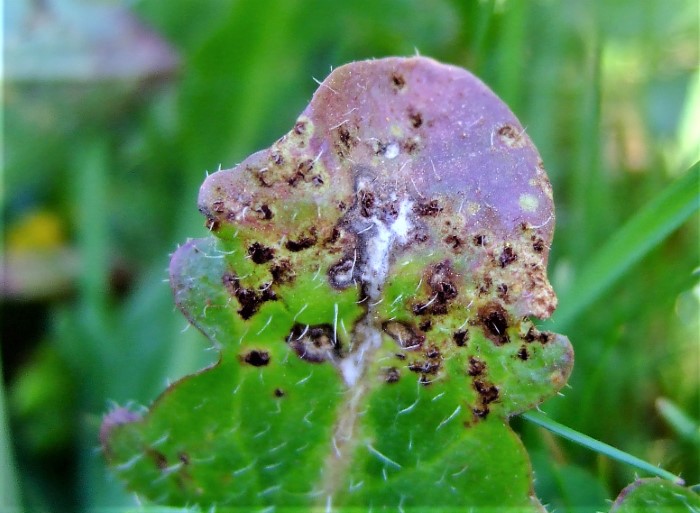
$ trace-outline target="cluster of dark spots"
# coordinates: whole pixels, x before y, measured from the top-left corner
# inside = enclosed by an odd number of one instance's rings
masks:
[[[508,317],[506,312],[500,305],[492,303],[485,306],[480,309],[478,315],[478,320],[483,326],[485,335],[497,345],[502,345],[510,341],[507,331],[508,327]]]
[[[475,377],[483,374],[486,369],[486,363],[479,359],[473,356],[469,357],[469,363],[467,372],[469,376]]]
[[[328,244],[333,244],[339,240],[341,236],[342,232],[341,231],[338,227],[334,227],[331,232],[330,236],[324,241]]]
[[[313,363],[320,363],[340,356],[340,344],[335,335],[333,327],[328,324],[322,324],[310,326],[296,323],[292,328],[287,338],[287,342],[301,359]]]
[[[389,335],[392,339],[396,341],[399,346],[404,349],[417,349],[421,347],[425,339],[425,336],[417,332],[414,327],[405,322],[397,321],[387,321],[382,324],[383,331]]]
[[[427,302],[415,304],[412,309],[414,314],[419,315],[428,313],[436,315],[443,315],[447,313],[448,304],[457,297],[458,292],[454,282],[455,277],[450,265],[449,261],[443,261],[433,266],[430,270],[427,282],[429,285],[432,293],[431,297]]]
[[[420,216],[434,216],[441,212],[443,209],[435,198],[433,200],[421,202],[417,202],[413,207],[413,211]]]
[[[253,316],[264,302],[277,300],[277,296],[268,283],[259,290],[249,289],[241,287],[239,279],[235,274],[229,273],[225,273],[222,277],[223,284],[229,293],[237,299],[241,308],[238,311],[239,315],[245,320]]]
[[[287,180],[288,184],[293,187],[296,187],[300,181],[303,182],[307,180],[307,175],[313,170],[314,166],[314,161],[310,159],[306,159],[298,164],[295,174]],[[319,175],[315,175],[315,176],[311,178],[312,182]],[[317,185],[323,184],[323,180],[318,177],[321,182]]]
[[[490,409],[486,406],[480,406],[482,407],[478,407],[472,408],[472,411],[475,417],[479,418],[484,419],[489,415]]]
[[[545,244],[543,239],[539,238],[537,238],[533,236],[532,238],[533,242],[533,250],[538,253],[541,253],[545,248]]]
[[[431,359],[435,359],[440,358],[441,354],[439,350],[435,345],[431,345],[426,349],[425,354],[427,358]]]
[[[417,112],[413,110],[409,110],[409,112],[408,116],[410,121],[413,128],[419,128],[423,123],[423,119],[421,113]]]
[[[508,289],[508,285],[504,283],[500,283],[497,287],[496,289],[498,297],[501,299],[505,302],[509,302]]]
[[[499,392],[498,388],[494,385],[480,380],[474,380],[473,386],[476,391],[480,396],[482,404],[486,405],[498,400],[499,396]]]
[[[271,210],[268,205],[264,204],[261,205],[255,209],[255,212],[258,213],[261,220],[271,220],[274,216],[273,212]]]
[[[459,347],[464,347],[466,344],[468,340],[468,335],[469,335],[467,330],[459,330],[453,333],[453,340],[455,344]]]
[[[356,258],[354,256],[349,258],[345,258],[339,262],[331,266],[328,271],[328,278],[329,282],[334,288],[342,290],[348,287],[354,282],[354,278]]]
[[[296,274],[292,267],[291,262],[287,259],[282,259],[275,262],[270,266],[270,271],[273,281],[273,283],[280,284],[290,283],[294,281]]]
[[[313,246],[317,243],[317,232],[315,226],[309,229],[309,234],[301,237],[296,240],[287,240],[285,244],[285,248],[290,251],[295,252],[301,251],[309,248]]]
[[[351,147],[351,136],[349,130],[344,126],[340,126],[338,130],[339,139],[342,144],[349,150]]]
[[[421,374],[426,375],[436,375],[440,367],[440,362],[436,361],[415,361],[410,363],[408,367],[410,371]]]
[[[478,291],[480,295],[484,295],[489,293],[493,284],[493,281],[491,277],[487,276],[485,277],[484,277],[479,287]]]
[[[514,251],[511,246],[505,246],[499,258],[499,263],[502,268],[506,267],[508,265],[517,260],[517,255]]]
[[[396,353],[395,355],[398,359],[403,361],[404,360],[406,359],[406,355],[402,353]]]
[[[404,152],[410,154],[414,153],[418,148],[418,144],[419,144],[418,140],[414,138],[409,138],[401,142],[401,147]]]
[[[390,77],[392,85],[396,90],[400,90],[404,88],[406,84],[405,79],[401,74],[397,72],[393,72]]]
[[[240,357],[243,362],[247,364],[255,367],[259,367],[268,365],[270,361],[270,356],[268,352],[260,350],[251,350],[245,354]]]
[[[455,235],[448,235],[444,240],[444,242],[452,247],[452,249],[453,249],[457,250],[461,248],[463,244],[463,240],[457,236]]]
[[[178,453],[178,458],[180,462],[184,465],[189,465],[191,460],[190,459],[189,454],[183,451],[182,451]]]
[[[307,124],[306,121],[297,121],[294,126],[293,130],[295,134],[300,135],[304,134],[305,133],[307,128]]]
[[[475,246],[477,246],[481,247],[485,246],[487,242],[485,236],[480,234],[478,234],[473,237],[472,241]]]
[[[423,230],[419,229],[418,229],[414,235],[413,238],[416,243],[422,243],[426,242],[429,238],[429,236],[427,232]]]
[[[283,389],[279,388],[275,388],[275,389],[273,392],[274,397],[279,398],[283,397],[286,395]]]
[[[267,247],[255,241],[253,244],[248,247],[248,254],[253,262],[257,264],[263,264],[268,262],[274,258],[275,251],[273,248]]]
[[[372,210],[375,205],[375,197],[373,193],[363,190],[359,192],[360,212],[363,217],[370,217],[372,214]]]
[[[521,337],[525,342],[531,343],[535,341],[545,344],[549,342],[551,338],[552,334],[549,332],[541,332],[534,327],[531,326],[525,336]]]
[[[391,367],[387,369],[386,369],[384,373],[384,378],[385,382],[390,383],[394,383],[398,382],[400,378],[400,374],[399,370],[395,367]]]
[[[419,329],[424,332],[428,332],[432,327],[432,322],[430,319],[426,319],[422,321],[421,321],[419,325]]]
[[[347,206],[345,202],[344,201],[340,201],[339,203],[338,201],[337,208],[341,211],[345,211],[347,208]]]
[[[270,157],[273,164],[277,166],[280,166],[284,164],[284,159],[281,153],[277,152],[273,152]]]
[[[529,358],[529,353],[526,346],[522,345],[519,349],[516,355],[520,360],[527,361]]]

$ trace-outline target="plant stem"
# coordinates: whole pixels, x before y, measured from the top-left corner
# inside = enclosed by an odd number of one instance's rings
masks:
[[[532,411],[522,413],[521,417],[535,424],[548,430],[557,435],[610,458],[632,466],[640,470],[662,478],[667,479],[679,485],[686,484],[682,478],[643,460],[586,435],[578,432],[549,418],[543,413]]]

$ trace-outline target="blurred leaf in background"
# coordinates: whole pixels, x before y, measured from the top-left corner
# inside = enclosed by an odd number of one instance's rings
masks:
[[[143,0],[139,2],[72,0],[14,0],[4,4],[5,73],[3,82],[4,152],[2,304],[2,357],[15,461],[2,477],[19,480],[28,511],[86,511],[135,503],[107,473],[96,449],[99,418],[110,400],[148,404],[164,384],[213,360],[205,342],[173,308],[165,268],[178,240],[207,233],[196,210],[196,194],[206,172],[229,166],[282,135],[330,68],[355,59],[419,53],[471,69],[508,102],[540,150],[554,187],[558,225],[549,266],[563,313],[579,294],[572,288],[602,245],[617,238],[621,229],[699,158],[698,4],[694,0],[605,1],[441,0],[382,0],[335,3],[321,0]],[[697,210],[689,220],[656,233],[638,220],[638,239],[646,249],[586,305],[552,321],[551,328],[569,334],[576,351],[576,367],[565,397],[547,402],[544,409],[560,422],[683,475],[690,484],[700,481],[698,455],[673,411],[697,429],[700,413],[698,336],[700,303]],[[539,428],[515,422],[534,458],[541,500],[562,509],[593,511],[634,479],[634,471],[545,435]],[[12,261],[37,282],[22,295],[11,293]]]

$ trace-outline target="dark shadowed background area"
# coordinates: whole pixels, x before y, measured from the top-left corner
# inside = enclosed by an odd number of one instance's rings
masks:
[[[200,336],[174,308],[166,274],[170,253],[184,240],[207,233],[195,202],[204,173],[231,166],[286,133],[330,69],[352,60],[417,53],[465,67],[485,81],[516,113],[541,153],[555,191],[557,226],[549,273],[560,298],[560,310],[547,325],[569,336],[576,350],[576,368],[565,394],[542,407],[556,420],[683,476],[690,485],[700,481],[699,257],[698,214],[638,216],[699,158],[700,78],[698,71],[698,2],[691,0],[550,1],[546,0],[382,0],[347,2],[312,0],[145,0],[128,2],[75,0],[8,0],[4,6],[3,145],[2,360],[4,407],[0,401],[0,482],[8,501],[19,495],[28,512],[74,512],[135,504],[106,470],[96,440],[100,421],[110,402],[148,404],[168,382],[215,359]],[[519,419],[513,419],[533,459],[538,494],[551,511],[608,509],[606,502],[634,478],[634,470],[563,441]],[[635,236],[598,257],[610,241],[625,241],[625,224],[636,217]]]

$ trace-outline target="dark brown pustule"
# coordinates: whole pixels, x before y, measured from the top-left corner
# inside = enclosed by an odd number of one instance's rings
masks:
[[[491,303],[486,305],[479,310],[478,316],[478,320],[484,328],[485,335],[497,345],[502,345],[510,341],[507,331],[508,327],[508,316],[503,307],[495,303]]]
[[[275,251],[273,248],[267,247],[255,241],[248,249],[248,254],[253,262],[257,264],[263,264],[268,262],[274,258]]]
[[[499,264],[503,268],[517,260],[517,255],[514,251],[511,246],[505,246],[499,258]]]
[[[465,346],[468,340],[468,331],[464,330],[459,330],[453,333],[453,340],[458,347],[462,347]]]
[[[251,350],[242,356],[242,361],[249,365],[256,367],[267,366],[270,361],[270,356],[267,351],[257,350]]]
[[[481,360],[473,356],[469,358],[469,363],[467,373],[473,377],[482,375],[486,369],[486,363]]]

